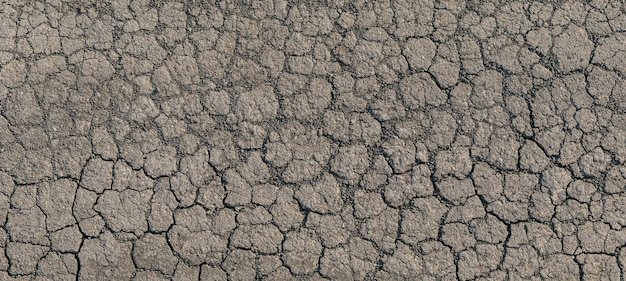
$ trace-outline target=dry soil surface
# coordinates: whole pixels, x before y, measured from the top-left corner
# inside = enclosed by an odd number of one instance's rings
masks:
[[[626,7],[622,0],[563,1],[395,0],[364,1],[210,0],[1,0],[0,11],[0,280],[624,280],[626,273]]]

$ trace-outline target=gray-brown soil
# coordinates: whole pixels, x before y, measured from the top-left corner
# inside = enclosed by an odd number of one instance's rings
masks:
[[[269,0],[0,0],[0,280],[622,280],[626,279],[626,6],[623,0],[514,1],[502,0],[331,0],[323,1]]]

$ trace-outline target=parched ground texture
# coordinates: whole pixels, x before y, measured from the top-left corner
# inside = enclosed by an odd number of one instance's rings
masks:
[[[565,1],[393,0],[362,1],[212,0],[165,1],[161,0],[2,0],[0,12],[0,280],[608,280],[626,279],[626,24],[626,4],[620,0]]]

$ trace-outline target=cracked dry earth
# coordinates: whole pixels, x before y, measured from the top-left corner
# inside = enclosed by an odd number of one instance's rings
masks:
[[[211,0],[165,1],[158,0],[48,1],[8,0],[0,6],[0,280],[582,280],[624,280],[626,276],[626,24],[626,4],[619,0],[565,1],[392,0],[362,1]]]

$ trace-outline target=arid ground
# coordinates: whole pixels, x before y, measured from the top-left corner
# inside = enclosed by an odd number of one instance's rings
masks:
[[[0,0],[0,280],[501,280],[625,280],[626,269],[626,3],[621,0],[516,1],[480,0],[105,0]]]

